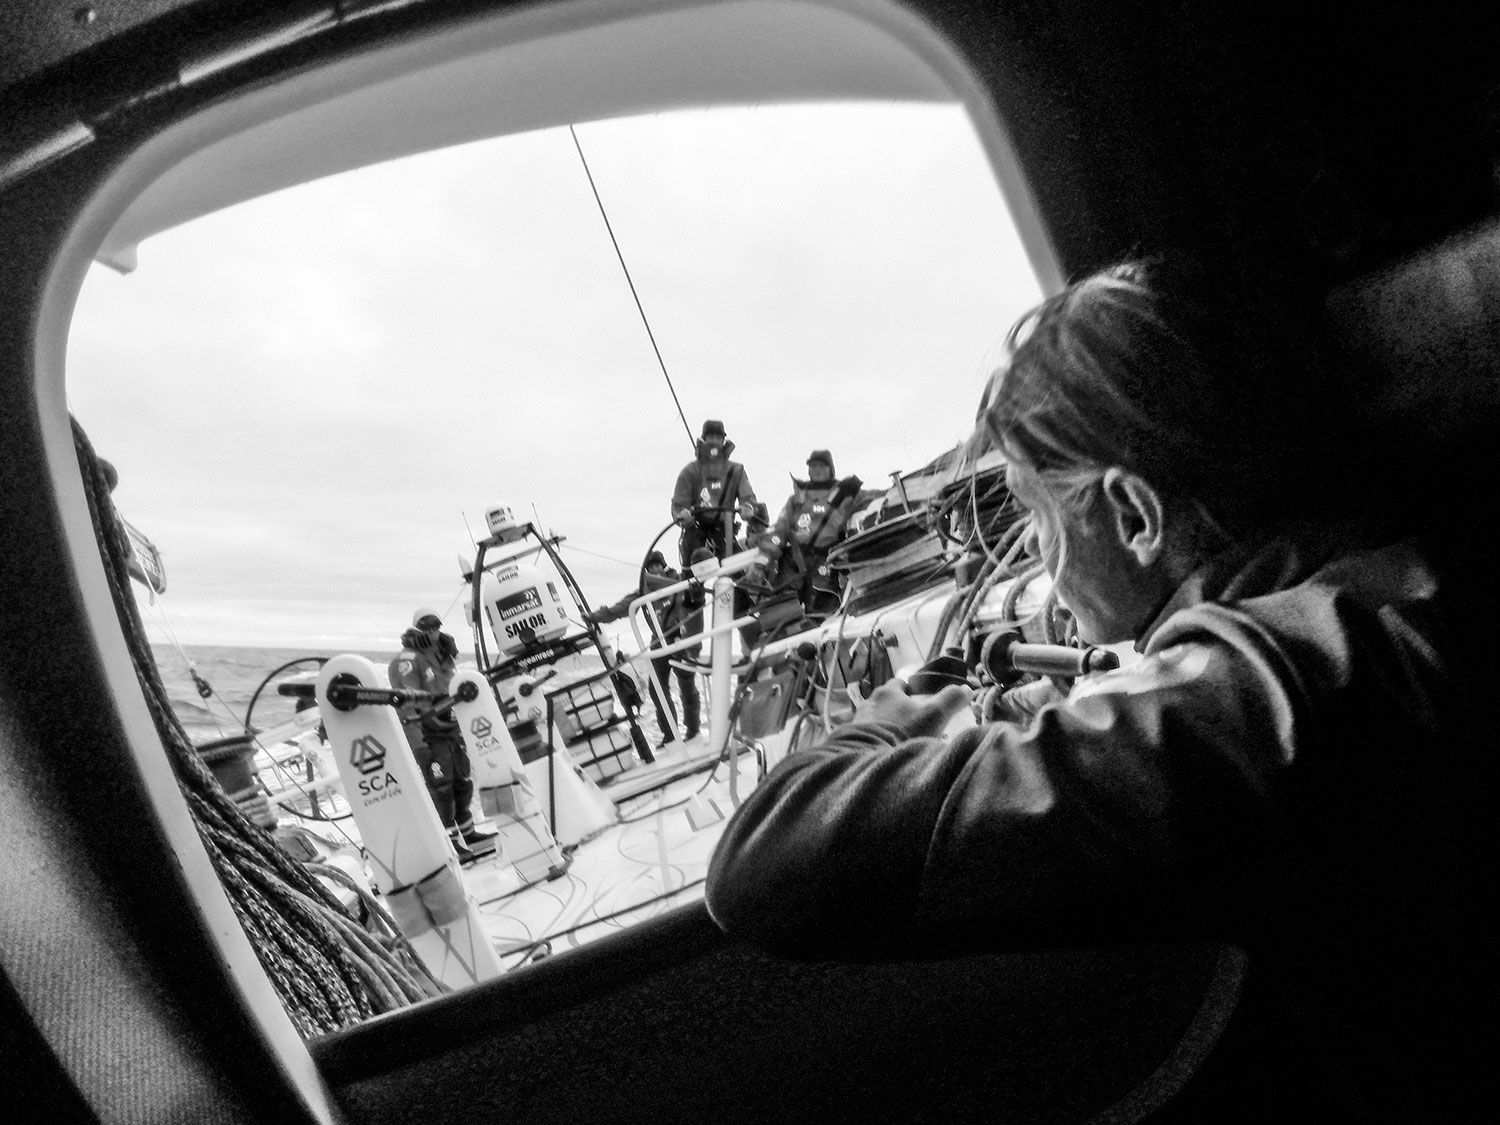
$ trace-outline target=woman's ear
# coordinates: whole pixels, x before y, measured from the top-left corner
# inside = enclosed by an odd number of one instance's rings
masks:
[[[1165,510],[1161,498],[1153,486],[1142,477],[1118,467],[1109,467],[1102,478],[1102,492],[1120,545],[1133,556],[1142,567],[1156,563],[1165,547]]]

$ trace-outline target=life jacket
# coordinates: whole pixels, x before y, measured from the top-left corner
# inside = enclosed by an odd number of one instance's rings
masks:
[[[707,455],[708,444],[700,440],[696,444],[697,487],[691,501],[697,508],[707,511],[738,503],[743,479],[743,468],[729,458],[734,448],[733,442],[725,441],[721,447],[720,457],[714,458]],[[732,494],[725,500],[726,485],[731,486]]]
[[[389,664],[389,680],[393,688],[434,692],[444,690],[439,683],[439,670],[430,649],[424,651],[419,644],[420,630],[410,629],[402,635],[402,650]]]
[[[822,553],[842,539],[862,485],[859,477],[851,477],[825,485],[793,479],[794,491],[788,503],[785,519],[785,536],[787,541],[802,549]]]

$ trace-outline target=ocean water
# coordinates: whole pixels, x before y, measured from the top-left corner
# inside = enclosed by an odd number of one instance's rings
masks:
[[[294,710],[296,700],[276,694],[275,680],[317,670],[319,660],[348,650],[319,651],[231,646],[186,645],[179,649],[171,645],[153,644],[152,648],[172,706],[195,744],[242,732],[248,711],[252,726],[261,730],[287,720]],[[383,671],[395,652],[361,652]],[[201,695],[192,678],[192,670],[212,689],[206,698]],[[266,677],[280,668],[280,672],[269,684]]]

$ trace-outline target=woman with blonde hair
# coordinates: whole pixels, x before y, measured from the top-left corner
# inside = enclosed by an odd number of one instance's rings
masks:
[[[1125,668],[1082,680],[1023,725],[997,721],[941,737],[950,719],[972,703],[964,686],[919,698],[888,684],[820,745],[788,755],[736,812],[714,855],[706,896],[711,915],[728,931],[796,955],[878,956],[979,947],[1209,939],[1247,950],[1251,1010],[1276,1013],[1278,1049],[1306,1072],[1329,1115],[1452,1119],[1490,1065],[1470,1028],[1495,997],[1474,910],[1491,886],[1487,800],[1494,746],[1479,710],[1496,660],[1450,588],[1439,547],[1382,529],[1329,484],[1349,462],[1314,393],[1333,383],[1330,349],[1292,321],[1258,318],[1185,270],[1161,262],[1118,265],[1072,285],[1021,320],[985,396],[974,441],[1004,450],[1012,494],[1031,511],[1038,550],[1085,641],[1134,643],[1142,658]]]

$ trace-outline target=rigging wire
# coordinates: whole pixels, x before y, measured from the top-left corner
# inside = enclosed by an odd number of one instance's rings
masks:
[[[566,545],[566,549],[570,551],[619,564],[628,567],[632,570],[640,570],[640,563],[636,561],[623,560],[613,556],[604,554],[579,547],[570,543]]]
[[[568,128],[603,220],[645,329],[689,441],[696,448],[696,442],[669,374],[615,235],[574,127],[571,123]]]
[[[216,707],[228,717],[231,730],[243,730],[243,724],[223,700],[218,697],[209,683],[199,672],[195,664],[178,638],[167,613],[161,597],[153,596],[148,607],[153,623],[162,629],[175,653],[181,659],[198,694],[203,701],[203,711],[214,724],[222,737],[225,733],[225,728],[215,712]]]

